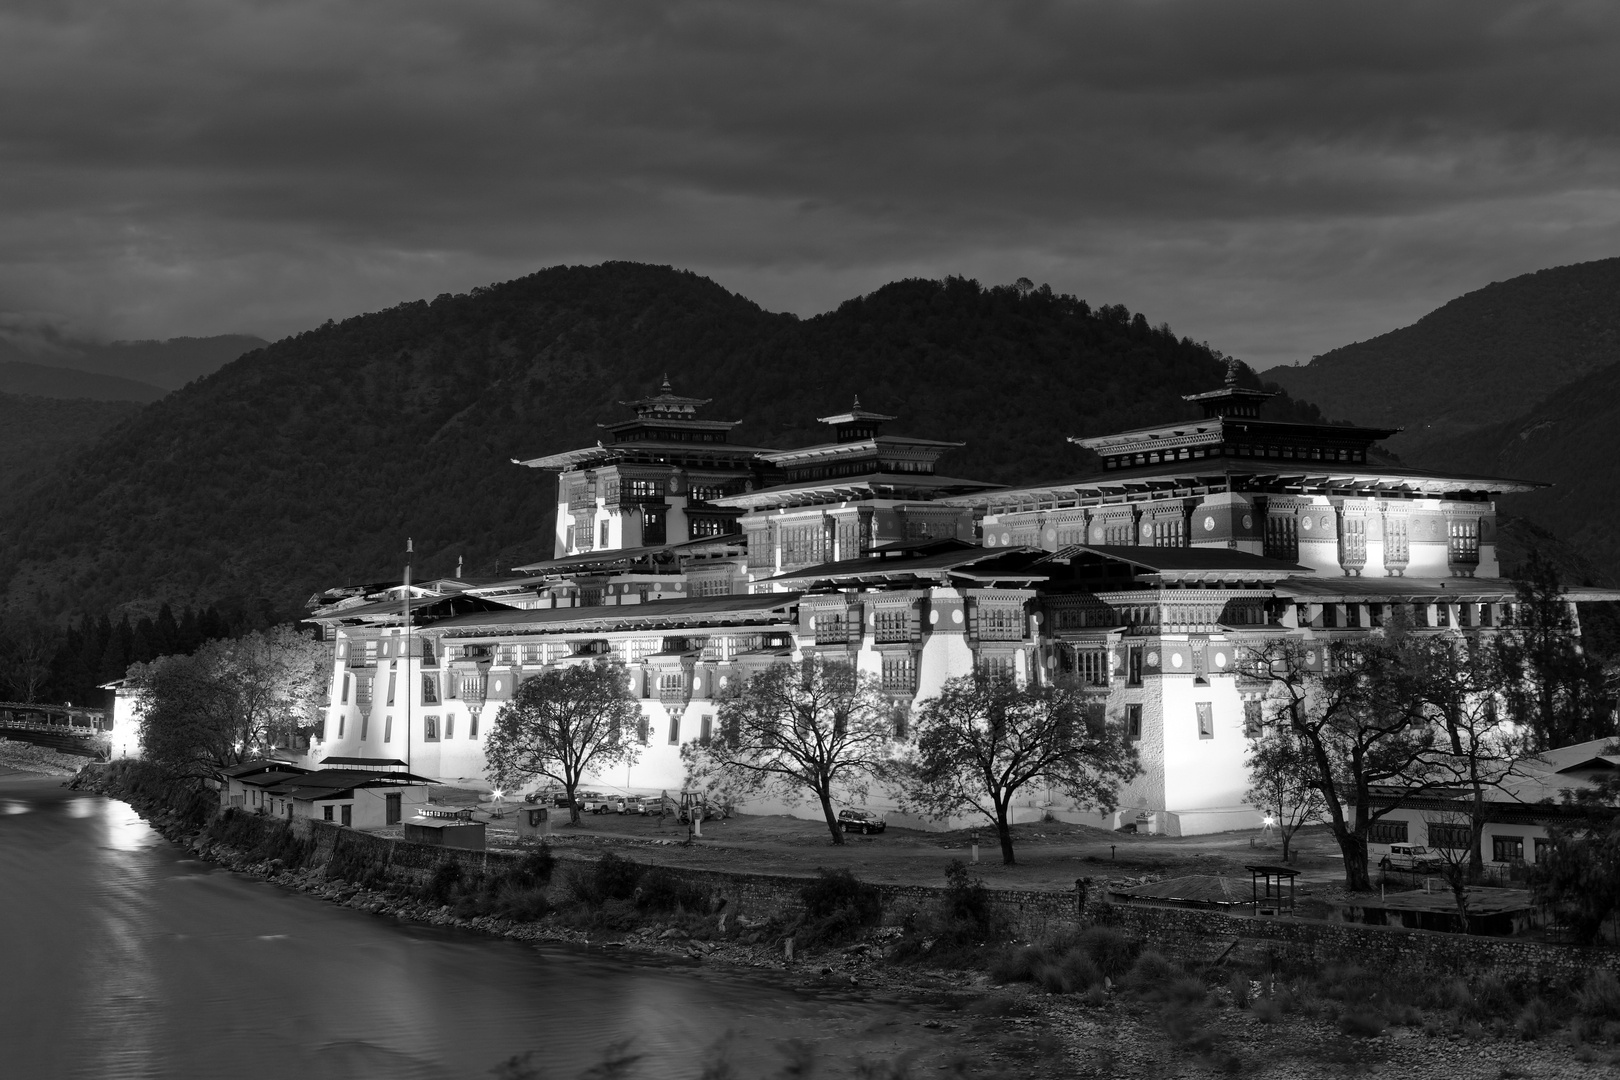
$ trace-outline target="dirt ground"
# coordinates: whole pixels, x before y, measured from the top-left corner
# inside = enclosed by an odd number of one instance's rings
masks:
[[[1069,890],[1081,876],[1114,880],[1155,880],[1187,874],[1224,874],[1246,879],[1246,865],[1278,865],[1282,858],[1280,841],[1252,830],[1179,838],[1113,832],[1055,821],[1014,826],[1014,866],[1004,866],[994,828],[933,832],[891,827],[873,836],[849,835],[844,845],[835,845],[824,822],[785,816],[737,815],[702,825],[702,837],[689,840],[687,827],[671,819],[611,814],[582,815],[580,825],[555,824],[551,843],[558,847],[637,846],[637,861],[703,868],[807,876],[819,869],[847,869],[863,880],[895,885],[939,885],[951,860],[971,862],[975,837],[979,846],[976,871],[991,888]],[[1294,835],[1288,865],[1301,873],[1296,883],[1301,895],[1322,898],[1342,892],[1343,862],[1327,827],[1311,827]],[[513,846],[517,839],[509,824],[517,811],[509,803],[504,818],[485,794],[441,787],[433,792],[434,802],[477,807],[476,817],[487,822],[491,847]]]

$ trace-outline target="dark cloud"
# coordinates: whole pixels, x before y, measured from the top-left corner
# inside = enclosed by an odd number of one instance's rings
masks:
[[[1264,365],[1383,331],[1485,281],[1620,250],[1620,142],[1616,139],[1620,10],[1609,4],[1148,0],[1138,3],[950,3],[666,2],[150,0],[124,5],[51,1],[0,11],[0,293],[11,307],[46,310],[117,335],[246,331],[276,335],[331,317],[568,262],[630,257],[692,267],[769,306],[809,313],[898,276],[963,273],[998,282],[1025,275],[1098,301],[1121,302]]]

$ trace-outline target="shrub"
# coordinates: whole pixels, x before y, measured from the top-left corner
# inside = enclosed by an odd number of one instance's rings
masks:
[[[436,864],[423,890],[423,899],[432,905],[441,906],[449,902],[463,878],[464,872],[461,863],[454,859],[447,859]]]
[[[1493,1020],[1507,1020],[1515,1016],[1520,1009],[1510,988],[1499,976],[1487,975],[1478,980],[1471,989],[1471,999],[1463,1010],[1464,1017],[1482,1022]]]
[[[556,860],[548,844],[542,843],[538,848],[528,851],[514,863],[509,876],[512,884],[525,888],[548,884],[554,872]]]
[[[859,881],[848,870],[828,871],[818,871],[818,877],[800,891],[806,912],[793,931],[798,945],[807,948],[849,940],[865,926],[879,923],[882,913],[882,893],[876,886]]]
[[[1576,1007],[1582,1015],[1599,1019],[1620,1019],[1620,981],[1609,969],[1598,969],[1590,974],[1581,988],[1575,995]]]
[[[537,887],[525,887],[515,884],[507,884],[500,889],[490,906],[490,913],[499,917],[521,922],[537,921],[555,910],[543,890]]]
[[[664,912],[679,910],[690,912],[704,912],[709,904],[709,893],[705,887],[684,879],[679,875],[663,867],[653,867],[646,871],[640,879],[635,895],[636,906],[644,910]]]
[[[1199,977],[1184,975],[1173,979],[1164,988],[1164,999],[1175,1004],[1192,1006],[1204,1003],[1208,995],[1208,987]]]
[[[1078,942],[1105,976],[1117,981],[1129,972],[1137,957],[1140,947],[1138,942],[1116,929],[1108,927],[1095,926],[1087,929],[1079,936]]]
[[[816,879],[802,889],[800,895],[808,917],[814,919],[825,918],[847,909],[854,912],[862,922],[875,923],[882,917],[882,894],[877,887],[860,881],[848,870],[827,871],[821,868]]]
[[[569,889],[574,898],[588,907],[600,907],[612,900],[627,901],[633,899],[642,868],[634,861],[609,852],[588,868],[574,871],[569,880]]]
[[[981,941],[991,937],[994,918],[988,892],[982,880],[971,876],[966,865],[960,860],[952,860],[945,871],[947,883],[941,913],[946,919],[959,924],[963,931]]]
[[[1252,997],[1252,990],[1251,981],[1247,972],[1241,971],[1233,971],[1228,978],[1228,989],[1234,1006],[1240,1009],[1245,1009],[1249,1007]]]
[[[1526,1003],[1515,1024],[1515,1028],[1520,1037],[1527,1041],[1533,1041],[1553,1030],[1558,1026],[1557,1017],[1552,1007],[1541,996],[1536,996]]]
[[[1173,979],[1181,974],[1181,970],[1155,950],[1147,949],[1139,955],[1123,980],[1125,986],[1133,992],[1143,997],[1157,997]]]
[[[1338,1021],[1338,1026],[1340,1033],[1349,1036],[1371,1038],[1382,1034],[1386,1027],[1386,1022],[1381,1015],[1373,1011],[1361,1009],[1351,1009],[1341,1015]]]
[[[1036,969],[1053,961],[1043,948],[1035,946],[1000,949],[992,958],[988,966],[991,979],[998,983],[1026,982],[1033,981]]]
[[[1084,991],[1102,983],[1103,975],[1089,956],[1078,950],[1073,950],[1054,961],[1040,963],[1034,974],[1033,982],[1050,992],[1066,994]]]

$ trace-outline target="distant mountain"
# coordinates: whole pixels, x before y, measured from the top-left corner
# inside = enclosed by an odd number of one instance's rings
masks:
[[[1316,356],[1307,365],[1270,368],[1260,376],[1317,405],[1333,417],[1363,424],[1406,428],[1387,445],[1411,462],[1428,462],[1426,454],[1471,431],[1523,417],[1560,388],[1620,360],[1620,257],[1535,272],[1486,286],[1447,303],[1410,326]]]
[[[0,330],[0,361],[69,369],[114,377],[160,388],[155,397],[125,398],[121,400],[153,400],[164,391],[176,389],[216,370],[233,359],[268,343],[250,335],[228,335],[104,343],[76,340],[51,327],[10,327]],[[75,396],[48,392],[45,396]],[[13,392],[39,393],[43,392],[19,390]]]
[[[70,368],[15,361],[0,361],[0,393],[48,398],[147,403],[162,397],[167,391],[157,386],[125,378]]]
[[[1620,580],[1620,458],[1615,451],[1615,433],[1620,430],[1620,363],[1600,369],[1555,391],[1523,416],[1460,436],[1424,452],[1424,462],[1435,467],[1529,478],[1546,482],[1553,486],[1528,494],[1505,496],[1500,501],[1502,511],[1530,519],[1563,539],[1596,567],[1599,580]]]
[[[0,498],[15,485],[51,472],[62,459],[90,444],[109,429],[139,412],[140,406],[132,402],[77,399],[67,400],[0,393]]]
[[[619,401],[648,394],[667,373],[679,392],[715,399],[705,415],[744,421],[733,438],[748,445],[793,446],[828,437],[814,417],[846,409],[857,393],[866,407],[898,415],[897,433],[964,441],[941,465],[948,473],[1011,483],[1075,475],[1090,464],[1066,438],[1198,415],[1179,395],[1215,388],[1224,376],[1222,358],[1116,304],[1093,309],[1074,298],[962,280],[898,282],[810,320],[769,312],[701,277],[663,267],[615,263],[591,267],[560,267],[463,295],[409,303],[300,334],[248,354],[148,407],[31,490],[0,523],[0,576],[11,602],[78,611],[123,602],[239,600],[288,612],[318,588],[397,573],[407,537],[414,537],[419,575],[449,574],[463,555],[468,573],[489,574],[550,554],[556,481],[511,461],[597,442],[600,423],[629,415]],[[1270,403],[1277,416],[1319,420],[1316,410],[1284,398]]]

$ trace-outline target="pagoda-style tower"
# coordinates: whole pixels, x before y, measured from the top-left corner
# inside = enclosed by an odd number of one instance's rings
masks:
[[[1499,493],[1531,490],[1536,484],[1499,478],[1435,474],[1382,461],[1372,447],[1396,430],[1260,419],[1261,406],[1272,394],[1237,386],[1235,368],[1229,368],[1224,387],[1183,398],[1200,406],[1204,418],[1070,440],[1102,458],[1102,472],[1076,479],[997,492],[987,498],[951,498],[953,504],[982,506],[984,544],[1057,548],[1078,544],[1124,546],[1228,548],[1297,563],[1324,573],[1350,576],[1443,578],[1496,576],[1494,497]]]
[[[879,547],[903,541],[973,538],[972,513],[937,502],[944,496],[986,491],[996,485],[936,475],[937,459],[960,443],[885,434],[882,428],[895,417],[861,408],[858,397],[849,411],[817,419],[832,428],[835,440],[790,450],[763,453],[760,460],[771,469],[769,485],[722,498],[719,505],[745,512],[740,523],[748,539],[749,577],[754,580],[822,563],[855,559]]]
[[[769,449],[730,443],[730,431],[741,422],[704,419],[697,414],[711,400],[676,395],[666,375],[658,394],[622,403],[636,414],[630,419],[600,425],[609,440],[596,445],[520,462],[529,467],[559,471],[554,551],[557,558],[591,552],[634,550],[735,534],[740,511],[715,502],[722,496],[743,489],[756,475],[755,459]]]

